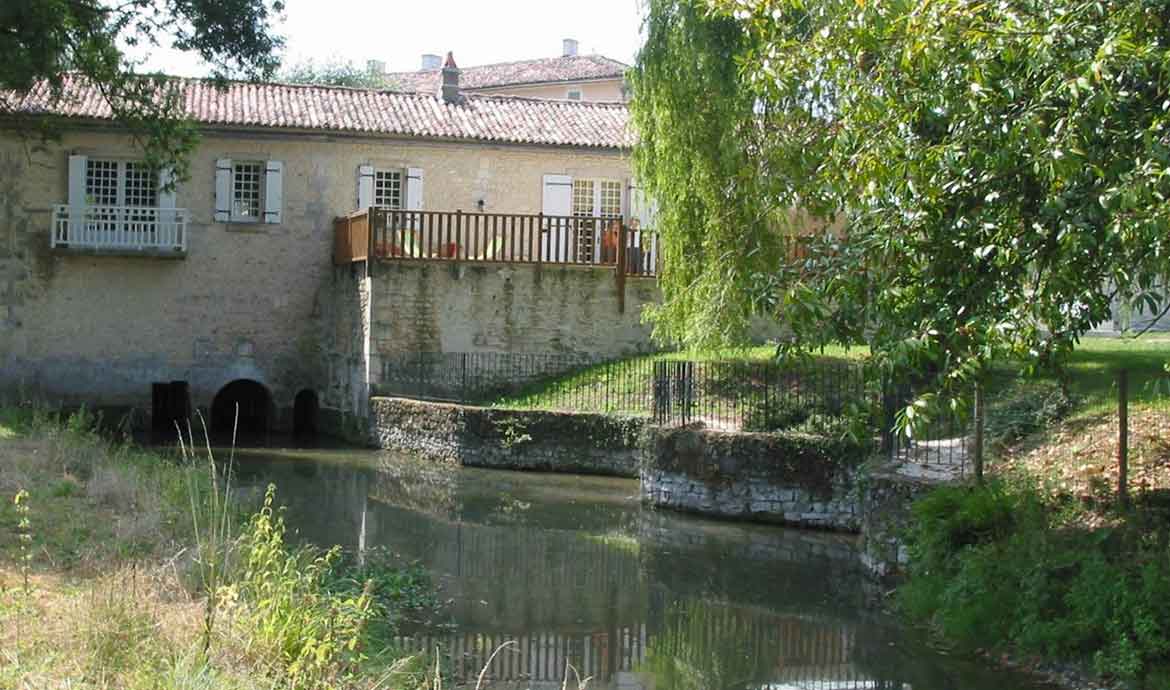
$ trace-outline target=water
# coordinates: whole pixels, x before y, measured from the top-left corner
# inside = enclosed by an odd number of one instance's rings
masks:
[[[932,651],[921,638],[866,605],[874,593],[858,574],[852,537],[703,520],[640,507],[635,480],[452,468],[393,454],[351,450],[263,450],[239,451],[243,483],[276,483],[279,501],[289,506],[288,525],[312,543],[358,550],[382,546],[427,566],[440,586],[451,626],[405,634],[400,643],[410,650],[445,648],[454,675],[473,684],[492,651],[510,639],[517,647],[499,653],[486,673],[496,687],[561,688],[568,663],[595,689],[716,690],[735,688],[803,689],[1006,690],[1035,688],[1022,678]]]

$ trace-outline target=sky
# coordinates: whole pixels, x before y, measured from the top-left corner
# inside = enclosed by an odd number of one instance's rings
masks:
[[[418,70],[422,53],[440,54],[453,51],[457,64],[464,66],[561,55],[563,38],[577,38],[580,54],[597,53],[631,64],[638,48],[642,13],[641,0],[451,0],[286,0],[283,20],[276,25],[276,31],[287,39],[282,55],[288,64],[311,59],[318,62],[340,59],[363,67],[369,59],[385,61],[388,71]],[[174,51],[157,49],[145,57],[145,68],[183,76],[205,76],[209,70],[195,57]]]

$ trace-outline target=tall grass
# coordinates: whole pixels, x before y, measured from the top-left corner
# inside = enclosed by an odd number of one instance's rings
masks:
[[[418,597],[419,578],[352,570],[336,549],[327,551],[287,544],[283,517],[271,486],[260,509],[247,519],[233,480],[234,452],[223,468],[188,426],[174,455],[166,456],[106,440],[95,432],[95,420],[83,412],[64,420],[40,411],[15,413],[0,411],[0,425],[12,433],[0,435],[0,492],[7,496],[0,509],[0,582],[25,568],[37,596],[24,598],[17,589],[0,589],[0,687],[56,687],[146,690],[221,688],[285,688],[289,690],[404,688],[436,688],[422,660],[377,647],[391,632],[370,625],[375,615],[396,616],[392,601]],[[138,527],[140,510],[157,530],[145,538]],[[5,541],[19,523],[30,539]],[[416,588],[405,594],[385,590],[401,584]]]

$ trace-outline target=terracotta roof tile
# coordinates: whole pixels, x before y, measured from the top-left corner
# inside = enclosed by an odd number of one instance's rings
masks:
[[[616,60],[598,55],[581,55],[552,58],[536,59],[461,68],[460,82],[461,88],[472,89],[598,79],[621,78],[629,66]],[[389,86],[405,92],[426,93],[437,90],[440,78],[440,69],[425,69],[412,72],[396,72],[385,74]]]
[[[264,127],[325,130],[342,132],[448,138],[517,143],[614,148],[630,148],[634,143],[626,108],[623,104],[548,100],[505,96],[465,95],[458,103],[448,103],[434,95],[336,87],[232,82],[222,89],[207,80],[175,79],[171,82],[181,89],[184,108],[196,123],[215,126]],[[24,115],[56,115],[79,119],[113,120],[111,109],[97,90],[82,77],[69,76],[61,98],[55,100],[47,84],[41,84],[27,93],[0,92],[0,109]]]

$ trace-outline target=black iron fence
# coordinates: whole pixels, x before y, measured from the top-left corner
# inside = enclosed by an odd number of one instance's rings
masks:
[[[373,385],[373,394],[514,409],[596,413],[650,418],[664,426],[700,425],[709,429],[732,431],[791,430],[868,439],[892,460],[922,466],[927,473],[966,474],[972,470],[977,449],[975,418],[969,404],[922,412],[911,436],[896,431],[900,416],[919,391],[908,385],[893,385],[868,371],[860,362],[826,357],[789,362],[728,360],[692,361],[656,354],[611,361],[577,354],[479,353],[412,353],[381,355]]]
[[[645,416],[667,426],[701,423],[709,428],[755,431],[833,425],[846,414],[871,414],[877,392],[868,390],[863,368],[854,361],[820,360],[787,364],[768,362],[674,360],[651,356],[605,361],[578,355],[490,353],[409,353],[382,357],[374,387],[377,394],[506,407]]]

